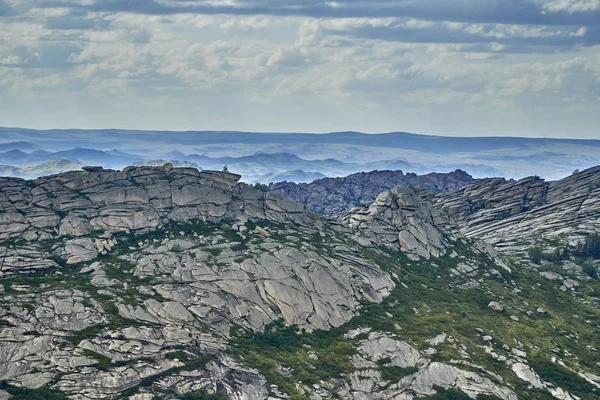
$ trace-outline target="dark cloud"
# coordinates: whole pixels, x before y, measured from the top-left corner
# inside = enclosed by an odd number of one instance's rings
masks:
[[[97,0],[94,4],[83,6],[72,5],[83,10],[109,12],[126,12],[157,15],[164,15],[185,13],[198,14],[262,15],[288,16],[300,16],[324,18],[375,17],[404,17],[417,18],[432,21],[447,21],[473,23],[493,23],[539,25],[565,25],[588,26],[600,25],[600,10],[572,12],[564,11],[551,12],[543,9],[538,2],[530,0],[348,0],[336,0],[337,6],[330,6],[331,2],[311,0],[302,1],[296,0],[243,0],[236,6],[221,6],[199,5],[186,0],[181,1],[161,2],[154,0]]]
[[[89,17],[87,12],[79,10],[80,11],[71,11],[63,15],[47,18],[45,22],[45,27],[49,29],[66,30],[105,30],[109,28],[110,24],[109,20],[102,18],[93,18]]]

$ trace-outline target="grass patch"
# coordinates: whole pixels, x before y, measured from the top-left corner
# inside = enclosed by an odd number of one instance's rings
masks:
[[[182,400],[227,400],[227,397],[216,393],[209,393],[205,388],[200,390],[196,391],[177,396],[176,398]]]
[[[473,400],[469,396],[462,392],[456,390],[450,389],[445,389],[439,386],[435,386],[436,394],[432,396],[427,397],[424,399],[431,400]],[[498,400],[498,398],[494,396],[482,395],[478,395],[476,400]]]
[[[232,330],[233,339],[231,351],[242,358],[248,364],[260,370],[265,376],[270,384],[277,385],[278,389],[290,395],[293,400],[303,400],[307,398],[299,393],[293,383],[298,382],[308,385],[312,385],[324,380],[329,380],[339,378],[354,371],[350,358],[356,352],[351,342],[343,337],[345,330],[335,328],[328,331],[316,331],[309,333],[301,331],[295,326],[285,326],[282,320],[278,320],[268,325],[262,333],[254,333],[245,331],[241,329]],[[309,356],[310,351],[316,354],[319,359],[314,359]],[[282,374],[281,369],[288,372]]]
[[[387,381],[391,384],[395,383],[399,381],[403,378],[418,372],[418,368],[414,367],[410,367],[404,368],[396,366],[381,365],[379,368],[381,375],[382,380]]]
[[[12,397],[10,398],[13,400],[68,400],[68,397],[59,391],[44,387],[36,389],[29,389],[20,387],[12,386],[4,382],[0,382],[0,389],[5,391],[9,393]]]

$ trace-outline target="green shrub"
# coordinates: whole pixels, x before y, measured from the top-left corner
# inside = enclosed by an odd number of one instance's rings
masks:
[[[179,399],[184,400],[225,400],[228,398],[219,394],[213,394],[204,389],[184,394],[178,397]]]
[[[588,262],[583,263],[582,268],[584,273],[590,277],[595,279],[598,278],[598,269],[594,264],[594,263],[590,261],[586,261]]]
[[[435,395],[425,398],[431,400],[472,400],[469,396],[462,392],[455,390],[447,390],[443,388],[438,386],[433,386],[437,393]]]
[[[0,382],[0,389],[5,391],[12,395],[11,399],[14,400],[68,400],[68,397],[61,392],[44,387],[37,389],[30,389],[12,386],[4,382]]]
[[[528,252],[529,257],[532,262],[536,264],[540,263],[544,255],[542,249],[539,247],[531,247]]]
[[[564,367],[558,364],[552,362],[540,354],[531,357],[530,364],[543,380],[551,383],[585,400],[591,400],[600,398],[600,390],[576,374]]]
[[[256,184],[250,186],[253,187],[253,188],[263,192],[268,192],[269,190],[269,189],[268,185],[260,183],[254,183]]]
[[[411,375],[418,372],[418,368],[412,367],[403,368],[396,366],[389,366],[383,365],[385,366],[380,366],[379,371],[380,371],[382,380],[389,381],[391,385],[391,383],[395,383],[399,381],[406,376]]]
[[[600,234],[593,234],[585,237],[584,241],[577,244],[575,248],[575,254],[581,257],[590,257],[596,259],[600,259]]]

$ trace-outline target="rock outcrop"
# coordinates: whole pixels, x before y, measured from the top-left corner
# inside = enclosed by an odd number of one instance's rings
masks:
[[[363,245],[372,246],[382,245],[398,249],[412,256],[425,258],[438,257],[445,252],[443,241],[443,228],[448,224],[445,214],[432,208],[415,193],[412,189],[404,187],[396,187],[389,191],[381,193],[370,206],[362,208],[354,208],[338,217],[340,221],[355,231],[356,240]]]
[[[445,212],[453,219],[455,231],[467,237],[483,239],[501,251],[514,252],[523,252],[533,244],[545,240],[562,238],[571,244],[577,243],[582,234],[600,232],[600,167],[595,167],[574,174],[559,181],[547,182],[537,177],[524,178],[518,181],[509,181],[502,179],[488,179],[479,181],[452,193],[441,193],[434,198],[436,208]]]
[[[411,399],[435,395],[437,386],[446,389],[457,389],[474,398],[481,394],[504,400],[518,400],[517,396],[512,390],[498,386],[491,380],[473,372],[467,372],[458,367],[442,363],[432,361],[412,346],[396,338],[378,333],[370,333],[367,339],[357,344],[357,354],[353,356],[352,361],[358,371],[353,374],[348,387],[343,390],[337,390],[336,395],[344,399]],[[377,367],[382,364],[390,367],[408,371],[413,371],[395,382],[387,382]],[[335,394],[323,388],[318,391],[320,398],[330,398]]]
[[[239,182],[240,175],[210,171],[199,171],[193,168],[129,167],[121,171],[95,169],[59,174],[30,181],[14,178],[0,178],[0,239],[37,237],[35,238],[80,237],[97,231],[120,232],[144,231],[156,229],[169,221],[183,222],[194,220],[213,221],[259,218],[279,222],[288,221],[306,225],[311,219],[302,206],[275,195],[261,192]],[[92,250],[90,243],[76,242],[71,245],[73,261],[90,257]]]
[[[336,216],[354,207],[368,205],[382,192],[398,186],[411,187],[430,192],[453,192],[475,181],[470,175],[460,169],[450,173],[433,173],[425,175],[417,175],[413,173],[406,174],[401,171],[376,171],[353,174],[345,177],[335,178],[324,178],[308,183],[279,182],[269,186],[269,191],[301,204],[305,204],[309,210],[331,216]]]

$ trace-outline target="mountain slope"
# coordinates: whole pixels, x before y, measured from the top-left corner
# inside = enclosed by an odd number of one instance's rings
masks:
[[[574,267],[560,272],[561,287],[548,268],[511,258],[501,258],[484,242],[463,238],[453,225],[453,218],[405,187],[393,188],[377,196],[373,204],[352,210],[335,220],[310,213],[303,206],[239,182],[240,175],[168,166],[158,167],[128,167],[122,171],[92,170],[70,172],[29,181],[4,177],[0,182],[0,291],[0,389],[18,399],[44,398],[221,399],[307,399],[311,398],[372,399],[452,398],[503,399],[596,399],[600,391],[600,357],[595,347],[600,318],[600,283]]]
[[[55,160],[26,164],[21,164],[16,166],[8,165],[0,165],[0,176],[20,177],[22,178],[33,179],[42,176],[60,173],[66,171],[79,169],[84,165],[80,162],[72,159],[57,159]]]
[[[16,142],[0,143],[0,151],[4,151],[17,150],[25,152],[40,151],[38,146],[36,144],[24,141],[14,141]]]

